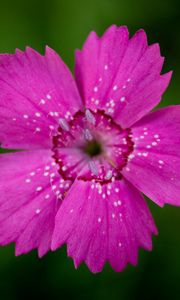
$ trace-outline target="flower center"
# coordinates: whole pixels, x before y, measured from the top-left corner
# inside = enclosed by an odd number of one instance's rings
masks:
[[[102,183],[102,184],[114,178],[121,178],[121,171],[127,163],[128,157],[133,150],[133,143],[131,139],[131,133],[129,129],[122,129],[119,125],[114,122],[112,118],[107,115],[102,111],[93,112],[87,109],[85,112],[80,111],[74,115],[70,121],[66,121],[66,119],[59,119],[59,126],[58,131],[53,138],[53,145],[54,158],[59,167],[59,172],[64,179],[73,181],[77,178],[84,180],[94,180]]]
[[[84,154],[85,152],[88,156],[92,157],[97,156],[101,154],[102,154],[102,146],[98,141],[94,140],[87,142],[83,150],[84,150]]]

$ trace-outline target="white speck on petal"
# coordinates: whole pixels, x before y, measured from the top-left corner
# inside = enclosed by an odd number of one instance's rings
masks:
[[[131,159],[132,159],[136,156],[135,155],[131,153],[128,158]]]
[[[39,104],[45,105],[44,104],[46,103],[44,99],[41,99]]]
[[[121,103],[122,102],[125,102],[125,97],[124,96],[120,98]]]
[[[66,165],[65,167],[64,165],[62,168],[62,171],[66,171],[67,169]]]
[[[35,115],[36,117],[40,117],[42,115],[38,112],[36,112]]]
[[[38,214],[42,211],[39,209],[40,208],[36,209],[35,213],[36,211],[36,214]]]
[[[118,86],[116,85],[115,86],[114,84],[113,89],[115,92],[118,88]]]
[[[30,176],[34,176],[35,174],[35,172],[31,172],[30,175]]]
[[[30,183],[31,182],[31,178],[30,180],[29,178],[25,180],[27,182],[25,183]]]
[[[40,186],[36,188],[36,191],[41,191],[42,189],[42,187]]]
[[[42,130],[38,127],[36,127],[35,132],[40,132]]]

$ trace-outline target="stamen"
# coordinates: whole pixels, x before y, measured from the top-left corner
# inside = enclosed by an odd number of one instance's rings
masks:
[[[89,167],[92,173],[96,176],[98,176],[98,169],[94,161],[92,159],[89,163]]]
[[[106,180],[110,180],[112,177],[112,173],[113,175],[112,170],[108,170],[108,171],[105,177]]]
[[[68,123],[65,119],[61,118],[59,120],[59,124],[63,130],[68,131],[70,130],[69,124]]]
[[[84,134],[85,139],[89,141],[90,141],[94,138],[93,137],[89,129],[85,129]]]
[[[93,124],[94,126],[96,121],[96,120],[94,116],[88,108],[85,112],[85,114],[87,121]]]

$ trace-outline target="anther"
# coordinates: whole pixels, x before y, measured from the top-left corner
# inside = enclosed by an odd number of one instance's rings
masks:
[[[88,108],[85,112],[85,115],[88,122],[93,124],[94,126],[96,121],[94,116]]]
[[[98,176],[98,170],[96,165],[94,161],[92,159],[89,163],[89,167],[92,173],[96,176]]]
[[[69,124],[68,123],[65,119],[61,118],[59,120],[59,124],[63,130],[68,131],[70,130]]]
[[[89,129],[85,129],[84,132],[84,136],[86,140],[90,141],[94,138],[93,137]]]

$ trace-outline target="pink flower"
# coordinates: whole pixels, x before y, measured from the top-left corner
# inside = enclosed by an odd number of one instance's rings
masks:
[[[45,56],[42,56],[29,47],[24,53],[18,49],[14,55],[2,54],[0,58],[0,139],[3,148],[24,150],[14,153],[0,155],[0,245],[16,242],[16,255],[28,252],[36,247],[41,258],[49,249],[55,250],[66,242],[68,255],[72,257],[76,267],[84,260],[92,272],[100,272],[107,260],[115,271],[122,271],[128,263],[137,265],[138,248],[152,249],[152,234],[157,234],[157,230],[147,205],[141,193],[145,194],[162,207],[165,203],[180,205],[179,193],[180,163],[179,157],[180,145],[179,139],[180,127],[180,106],[171,106],[149,113],[160,101],[163,93],[169,84],[172,72],[160,75],[163,63],[158,44],[148,46],[145,33],[142,29],[129,39],[127,27],[111,26],[100,39],[94,32],[90,34],[81,51],[76,52],[75,82],[67,67],[55,52],[47,46]]]

